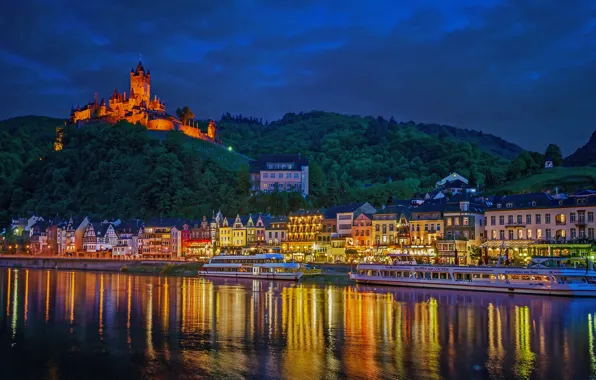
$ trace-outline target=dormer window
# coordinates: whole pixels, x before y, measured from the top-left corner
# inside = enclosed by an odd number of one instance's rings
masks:
[[[561,200],[559,200],[559,205],[563,205],[563,201]]]
[[[497,208],[502,208],[502,204],[500,203],[498,203],[497,206]]]
[[[512,208],[513,206],[513,204],[511,203],[507,203],[506,206],[508,208]]]
[[[534,201],[532,201],[532,206],[535,207],[536,206],[536,202]]]

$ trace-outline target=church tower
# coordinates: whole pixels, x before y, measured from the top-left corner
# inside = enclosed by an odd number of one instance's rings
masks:
[[[149,104],[150,100],[150,78],[151,80],[150,72],[146,73],[141,61],[139,61],[136,69],[131,69],[130,76],[130,93],[132,99],[132,94],[134,94],[134,101],[137,106],[143,103]]]

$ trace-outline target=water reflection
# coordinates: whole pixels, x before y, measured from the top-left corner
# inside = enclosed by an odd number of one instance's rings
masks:
[[[0,353],[9,378],[127,378],[150,377],[166,378],[205,377],[317,379],[321,378],[482,379],[531,378],[596,379],[596,311],[592,300],[516,296],[353,286],[324,286],[247,280],[243,281],[210,280],[194,278],[166,278],[120,274],[1,269],[0,274],[0,299],[5,311],[0,318]],[[32,357],[38,365],[30,365]]]

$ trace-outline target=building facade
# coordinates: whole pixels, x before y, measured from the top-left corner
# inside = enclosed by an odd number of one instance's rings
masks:
[[[300,154],[272,154],[270,155],[260,155],[257,160],[251,162],[250,167],[252,187],[250,188],[254,192],[267,192],[276,191],[299,192],[304,196],[309,195],[309,171],[308,160],[302,158]]]

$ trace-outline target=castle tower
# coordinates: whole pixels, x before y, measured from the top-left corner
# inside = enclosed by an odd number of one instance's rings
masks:
[[[208,137],[215,142],[217,138],[217,128],[215,122],[212,120],[210,120],[208,127]]]
[[[146,73],[141,61],[139,61],[135,70],[131,70],[130,77],[130,89],[131,99],[133,98],[132,94],[134,94],[134,100],[137,105],[140,105],[143,101],[148,105],[150,101],[150,73]]]

